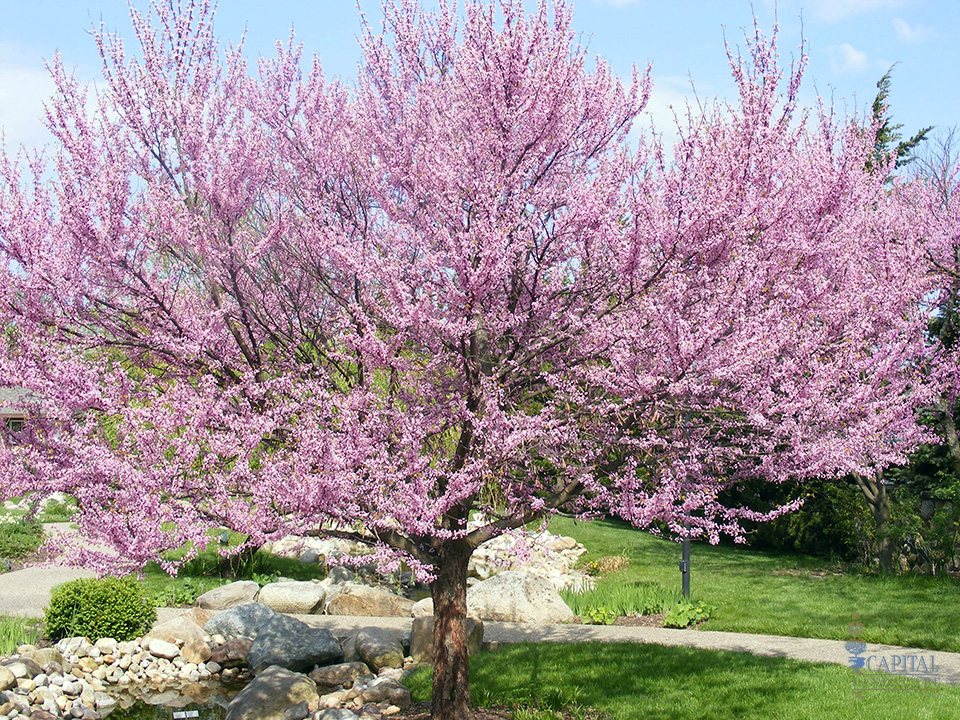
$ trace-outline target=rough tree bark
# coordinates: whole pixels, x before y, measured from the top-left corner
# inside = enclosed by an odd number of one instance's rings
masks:
[[[467,720],[472,716],[466,631],[466,606],[467,570],[472,548],[467,540],[444,543],[440,552],[440,557],[435,566],[436,578],[431,585],[431,592],[434,605],[434,636],[435,646],[433,685],[433,720]]]
[[[890,507],[889,499],[883,479],[883,472],[879,470],[873,478],[858,474],[854,475],[855,479],[870,507],[875,523],[878,555],[881,571],[887,574],[894,574],[894,556],[892,540],[889,535]]]

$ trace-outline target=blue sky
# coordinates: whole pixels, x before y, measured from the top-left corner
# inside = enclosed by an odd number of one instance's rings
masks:
[[[648,111],[659,129],[669,136],[672,111],[694,101],[691,78],[700,99],[733,97],[723,46],[724,32],[731,45],[742,45],[743,32],[755,12],[766,31],[778,17],[781,26],[780,49],[785,60],[796,53],[802,37],[806,37],[811,63],[805,79],[804,102],[812,106],[818,94],[832,99],[842,114],[864,109],[876,94],[875,82],[896,61],[891,100],[894,117],[909,134],[926,125],[948,127],[960,124],[960,3],[955,0],[777,0],[672,0],[576,0],[573,21],[593,52],[607,58],[617,72],[628,75],[633,64],[653,63],[654,93]],[[104,21],[107,26],[129,36],[127,0],[0,0],[0,119],[8,144],[38,144],[47,140],[40,121],[43,103],[53,92],[43,62],[58,52],[82,80],[98,78],[98,62],[89,31],[92,22]],[[237,40],[246,25],[250,55],[270,55],[276,38],[286,39],[292,25],[309,52],[319,54],[329,75],[352,78],[360,55],[356,41],[360,26],[353,0],[221,0],[216,25],[221,39]],[[378,0],[367,0],[362,4],[372,19],[378,17]],[[146,0],[135,0],[136,7],[146,7]]]

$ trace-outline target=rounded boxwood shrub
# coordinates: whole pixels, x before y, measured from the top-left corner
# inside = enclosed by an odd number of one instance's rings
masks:
[[[45,613],[45,623],[46,635],[55,640],[66,637],[83,636],[93,641],[102,638],[112,638],[122,642],[142,635],[148,631],[156,620],[156,611],[152,600],[145,596],[138,584],[130,578],[107,577],[100,579],[82,579],[69,582],[59,586],[53,591],[50,604]]]

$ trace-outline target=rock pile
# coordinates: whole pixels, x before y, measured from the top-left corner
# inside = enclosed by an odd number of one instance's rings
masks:
[[[487,579],[503,571],[518,570],[548,579],[558,590],[567,589],[580,592],[593,586],[592,578],[573,569],[587,549],[573,538],[551,534],[547,531],[533,532],[521,531],[491,539],[477,548],[471,558],[468,572],[474,582]],[[301,538],[290,536],[269,545],[268,549],[278,555],[297,558],[306,563],[341,563],[345,557],[359,558],[371,552],[363,544],[342,539]],[[404,591],[410,591],[414,586],[412,574],[406,572],[396,577],[380,575],[374,564],[361,564],[348,567],[335,567],[337,580],[346,579],[369,585],[392,585]],[[482,521],[478,520],[468,524],[469,529],[477,528]]]
[[[400,682],[415,663],[409,653],[411,638],[375,628],[366,628],[340,641],[325,629],[313,628],[254,602],[209,616],[202,629],[197,623],[205,614],[194,610],[155,626],[147,636],[126,643],[104,638],[93,642],[80,637],[61,640],[53,647],[20,646],[16,655],[0,661],[0,720],[15,718],[96,720],[139,699],[174,707],[211,699],[228,705],[227,720],[376,720],[394,715],[410,704],[410,693]],[[217,695],[217,681],[249,682],[229,703],[226,695]],[[425,638],[416,638],[422,648]]]

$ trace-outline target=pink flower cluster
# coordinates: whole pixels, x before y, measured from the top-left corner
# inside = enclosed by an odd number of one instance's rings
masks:
[[[387,1],[385,30],[365,29],[361,70],[351,86],[328,80],[293,41],[250,71],[241,46],[218,45],[210,3],[196,1],[177,13],[158,1],[147,16],[131,13],[140,47],[132,52],[102,27],[94,33],[103,61],[103,82],[95,98],[56,62],[51,70],[58,89],[46,122],[58,141],[52,155],[5,156],[0,163],[0,386],[28,387],[35,401],[19,443],[0,449],[0,486],[6,495],[63,490],[79,497],[83,532],[120,550],[116,557],[79,547],[78,560],[135,569],[172,547],[202,548],[217,528],[237,529],[255,544],[290,533],[357,534],[430,576],[447,543],[464,540],[471,546],[562,508],[619,515],[637,526],[708,537],[743,537],[739,522],[776,516],[722,505],[723,491],[750,477],[774,481],[862,473],[901,461],[923,436],[913,417],[932,395],[921,371],[933,351],[923,338],[936,280],[929,272],[928,242],[955,230],[920,183],[888,185],[863,169],[870,150],[862,123],[795,109],[805,56],[784,76],[774,38],[751,37],[746,58],[729,56],[740,99],[687,117],[672,155],[651,136],[631,148],[627,138],[651,91],[648,71],[625,82],[578,44],[565,2],[525,15],[519,0],[467,1],[461,14],[447,1],[433,14]],[[481,510],[489,524],[468,532],[465,521]]]

